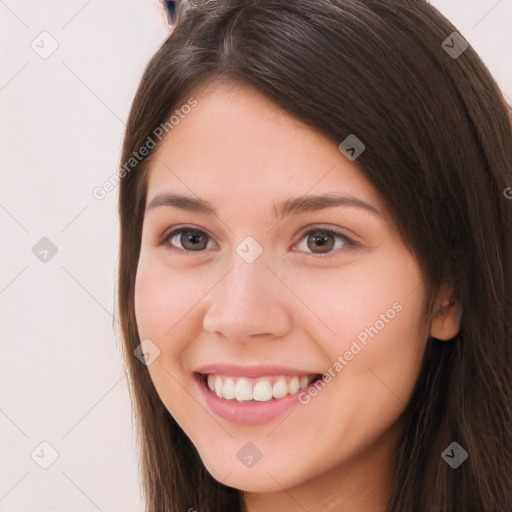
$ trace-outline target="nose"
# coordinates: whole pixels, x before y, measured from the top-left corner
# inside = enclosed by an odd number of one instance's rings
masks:
[[[291,317],[288,304],[292,299],[292,295],[283,283],[275,276],[276,270],[271,271],[262,257],[249,264],[236,257],[232,268],[210,292],[208,306],[203,321],[203,328],[210,333],[218,333],[233,341],[251,341],[264,335],[270,338],[276,338],[284,336],[291,328]]]

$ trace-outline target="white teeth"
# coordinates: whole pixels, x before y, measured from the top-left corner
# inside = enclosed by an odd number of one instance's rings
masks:
[[[257,401],[267,401],[273,398],[273,388],[269,381],[259,381],[254,387],[253,392],[253,399]]]
[[[294,376],[292,378],[288,384],[289,393],[292,394],[296,393],[299,389],[299,381],[298,377]]]
[[[244,378],[237,379],[235,390],[235,396],[236,400],[241,401],[247,401],[253,399],[253,395],[252,384],[248,379]]]
[[[208,375],[207,380],[208,386],[211,391],[214,391],[215,389],[215,378],[212,376],[214,375]]]
[[[280,376],[276,379],[271,379],[267,377],[256,379],[251,379],[244,377],[237,378],[229,377],[223,377],[216,375],[207,375],[207,384],[209,389],[221,398],[243,402],[253,401],[262,402],[274,399],[280,399],[296,393],[301,389],[306,388],[314,379],[315,375],[303,376],[294,376],[290,377]],[[270,383],[275,380],[273,385]]]
[[[275,399],[284,398],[288,393],[288,386],[284,377],[280,377],[274,385],[273,388],[273,395]]]
[[[216,396],[222,397],[223,395],[223,383],[221,378],[217,376],[215,379],[215,393],[218,395]]]
[[[234,399],[235,397],[235,392],[236,388],[235,381],[231,378],[229,378],[225,380],[223,388],[223,398],[230,399]]]

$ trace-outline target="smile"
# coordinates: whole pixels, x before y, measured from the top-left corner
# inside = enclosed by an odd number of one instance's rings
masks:
[[[229,377],[210,374],[206,376],[206,382],[210,390],[216,394],[219,398],[241,402],[264,402],[276,399],[281,399],[289,395],[292,395],[305,388],[320,376],[317,374],[298,376],[270,376],[257,378],[241,377]]]
[[[259,425],[271,422],[283,413],[299,403],[299,392],[304,392],[317,381],[321,378],[321,374],[314,374],[303,376],[291,376],[277,375],[256,378],[225,376],[214,374],[203,374],[194,372],[194,378],[209,409],[215,414],[233,423],[248,425]]]

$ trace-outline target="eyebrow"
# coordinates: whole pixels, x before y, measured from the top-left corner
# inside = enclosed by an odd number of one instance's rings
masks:
[[[274,218],[281,217],[291,214],[296,214],[308,212],[312,212],[336,206],[347,206],[363,208],[372,213],[378,216],[382,216],[381,212],[373,206],[349,194],[337,194],[328,193],[319,195],[306,195],[289,198],[278,204],[273,203],[272,208]],[[164,193],[156,196],[152,199],[146,209],[147,212],[161,206],[174,207],[193,212],[218,215],[218,210],[212,204],[201,198],[184,195],[169,193]]]

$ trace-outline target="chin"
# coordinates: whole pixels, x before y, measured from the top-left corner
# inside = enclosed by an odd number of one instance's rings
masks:
[[[300,479],[294,480],[293,475],[278,470],[275,465],[268,467],[260,461],[255,467],[249,468],[245,467],[240,462],[240,467],[234,469],[230,465],[220,466],[217,464],[212,465],[204,463],[206,468],[213,478],[224,485],[246,492],[265,493],[280,492],[285,488],[291,488],[301,483]]]

